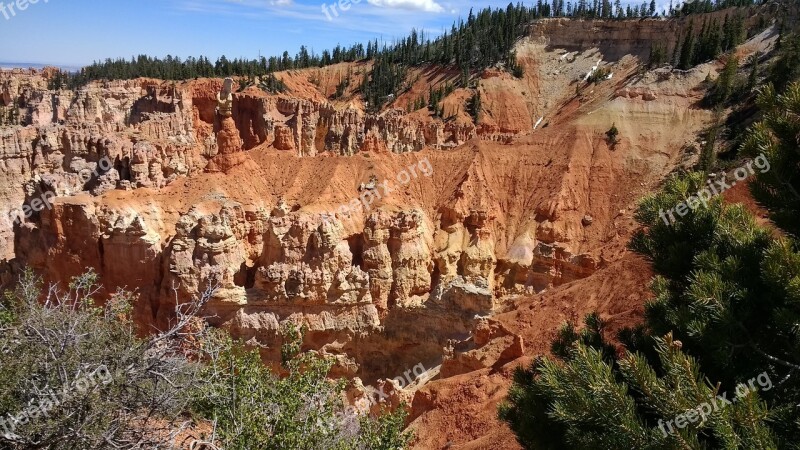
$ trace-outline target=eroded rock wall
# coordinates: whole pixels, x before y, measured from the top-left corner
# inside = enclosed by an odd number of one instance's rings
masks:
[[[368,115],[358,102],[329,101],[320,96],[269,95],[253,87],[235,94],[232,118],[220,119],[214,108],[222,80],[199,80],[177,83],[146,79],[93,83],[77,91],[49,91],[46,72],[0,72],[0,104],[20,109],[21,124],[0,128],[0,205],[12,209],[46,196],[53,204],[21,220],[0,222],[0,239],[11,270],[28,264],[59,283],[92,267],[109,291],[124,288],[137,291],[136,320],[144,326],[166,327],[177,304],[215,290],[205,312],[210,322],[258,347],[267,361],[280,361],[281,327],[289,322],[306,326],[305,347],[336,356],[335,374],[370,379],[398,373],[419,363],[440,365],[447,376],[487,367],[522,355],[523,340],[490,317],[514,307],[515,300],[590,276],[622,252],[610,250],[631,221],[627,209],[638,196],[677,164],[688,137],[703,127],[710,114],[691,107],[699,85],[714,66],[669,76],[636,77],[637,59],[628,55],[613,65],[619,75],[579,97],[570,83],[595,63],[610,42],[628,42],[621,51],[637,54],[658,36],[628,30],[625,36],[615,23],[596,25],[585,39],[572,42],[577,49],[558,48],[579,22],[546,21],[518,48],[527,74],[520,80],[498,69],[485,71],[477,81],[485,106],[478,127],[462,114],[445,122],[421,111],[409,114],[398,108]],[[367,206],[358,199],[425,158],[432,168]],[[621,131],[620,142],[612,148],[603,134],[615,122]],[[457,91],[449,103],[465,103],[468,93]],[[348,214],[338,213],[340,205],[355,205]]]

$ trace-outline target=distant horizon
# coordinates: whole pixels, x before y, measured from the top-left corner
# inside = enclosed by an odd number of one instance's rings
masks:
[[[4,70],[19,69],[41,69],[47,67],[56,67],[61,69],[74,70],[81,69],[85,65],[77,65],[54,63],[30,62],[20,62],[0,61],[0,69]]]

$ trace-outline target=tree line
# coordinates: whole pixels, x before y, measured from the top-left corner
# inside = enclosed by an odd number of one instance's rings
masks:
[[[714,19],[710,22],[704,20],[699,34],[694,31],[694,23],[690,25],[680,46],[676,45],[673,60],[679,68],[685,70],[704,62],[711,61],[721,54],[734,48],[743,42],[746,37],[744,16],[737,14],[732,17],[726,15],[723,22],[719,23]]]
[[[200,77],[256,77],[279,71],[326,66],[339,63],[382,58],[383,62],[413,66],[430,63],[455,64],[463,71],[478,70],[498,63],[509,62],[511,50],[516,41],[525,33],[527,25],[533,20],[552,17],[585,18],[610,18],[625,19],[659,15],[654,1],[623,8],[619,0],[612,5],[610,0],[579,0],[573,3],[562,0],[540,1],[529,7],[519,3],[515,5],[511,3],[505,8],[486,8],[474,13],[471,9],[466,20],[459,20],[433,40],[423,31],[412,30],[409,35],[389,43],[372,40],[365,46],[359,42],[346,48],[340,45],[318,54],[304,46],[293,56],[286,50],[280,55],[253,59],[220,57],[213,61],[205,56],[182,58],[170,55],[160,58],[146,55],[97,61],[75,73],[63,73],[53,87],[76,88],[94,80],[112,80],[145,77],[169,80],[185,80]],[[680,8],[672,7],[660,14],[674,16],[701,13],[737,6],[753,5],[758,0],[704,0],[683,4]]]

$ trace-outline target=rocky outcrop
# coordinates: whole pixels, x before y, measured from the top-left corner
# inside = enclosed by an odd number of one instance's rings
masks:
[[[275,139],[273,145],[277,150],[295,151],[295,143],[292,133],[292,131],[289,127],[281,125],[275,126]]]
[[[322,152],[329,152],[340,155],[352,155],[362,151],[380,151],[383,147],[394,153],[418,151],[425,147],[438,148],[462,144],[476,136],[475,128],[471,125],[425,121],[409,118],[403,111],[392,110],[379,114],[366,114],[350,106],[337,110],[331,103],[282,97],[257,97],[247,94],[237,97],[234,115],[251,127],[266,130],[263,136],[248,134],[252,138],[249,145],[245,138],[246,148],[265,143],[273,145],[276,149],[296,151],[299,156],[314,156]]]
[[[4,72],[0,73],[0,103],[18,108],[21,124],[0,128],[0,172],[4,181],[0,185],[0,198],[5,219],[9,212],[22,207],[35,198],[51,194],[66,196],[81,192],[89,192],[96,195],[115,189],[160,188],[180,177],[196,173],[207,166],[207,158],[203,157],[204,150],[196,139],[192,98],[185,90],[177,89],[173,84],[146,80],[93,83],[77,91],[49,90],[46,72]],[[13,256],[12,222],[5,220],[0,223],[0,235],[7,258]]]
[[[471,338],[460,342],[453,342],[446,348],[444,360],[440,369],[440,375],[445,378],[490,367],[499,367],[524,355],[524,345],[522,337],[513,333],[505,328],[500,322],[484,318],[479,320],[476,324]]]

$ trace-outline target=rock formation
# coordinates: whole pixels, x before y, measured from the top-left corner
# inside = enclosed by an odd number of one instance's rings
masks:
[[[360,98],[326,99],[324,91],[271,94],[252,87],[233,93],[232,80],[202,79],[175,83],[148,79],[91,83],[77,91],[49,90],[46,71],[0,72],[0,107],[19,107],[21,124],[0,127],[0,242],[3,248],[0,281],[9,279],[27,264],[52,281],[61,282],[91,267],[110,292],[121,286],[137,291],[136,320],[146,326],[165,327],[175,306],[215,286],[215,294],[206,311],[208,321],[259,348],[266,362],[279,361],[282,324],[290,322],[307,326],[304,346],[335,357],[334,376],[358,377],[368,384],[391,378],[420,363],[449,378],[477,371],[488,386],[498,369],[538,344],[527,337],[545,338],[580,303],[582,312],[600,304],[613,309],[626,302],[621,293],[609,291],[600,279],[627,259],[625,245],[634,227],[630,212],[638,198],[688,157],[683,151],[712,114],[694,107],[706,74],[720,70],[715,61],[679,74],[666,68],[636,76],[643,51],[661,35],[644,31],[632,22],[592,22],[589,31],[577,33],[578,21],[541,20],[515,48],[526,75],[520,80],[499,69],[488,69],[474,79],[483,107],[477,124],[464,110],[470,91],[461,88],[446,99],[455,112],[447,121],[432,116],[425,108],[408,114],[405,107],[430,88],[430,79],[409,75],[409,90],[378,114],[366,113]],[[576,97],[574,83],[600,59],[619,74]],[[414,418],[441,404],[441,384],[414,394]],[[53,204],[20,220],[5,220],[15,209],[47,196]],[[609,304],[575,287],[587,280],[599,284],[613,301]],[[613,122],[620,129],[620,143],[610,149],[603,134]],[[275,74],[289,81],[298,78],[308,86],[309,69]],[[413,398],[409,391],[394,387],[390,402]],[[408,172],[424,158],[431,165],[430,173]],[[536,316],[541,310],[550,315],[545,328]],[[438,437],[424,437],[441,447]]]
[[[233,101],[232,86],[233,80],[230,78],[226,78],[221,92],[217,94],[217,100],[218,104],[217,109],[216,120],[219,124],[219,128],[216,132],[216,154],[208,163],[206,167],[206,172],[229,172],[232,167],[242,164],[249,159],[246,154],[242,152],[242,141],[234,120],[232,116]]]

